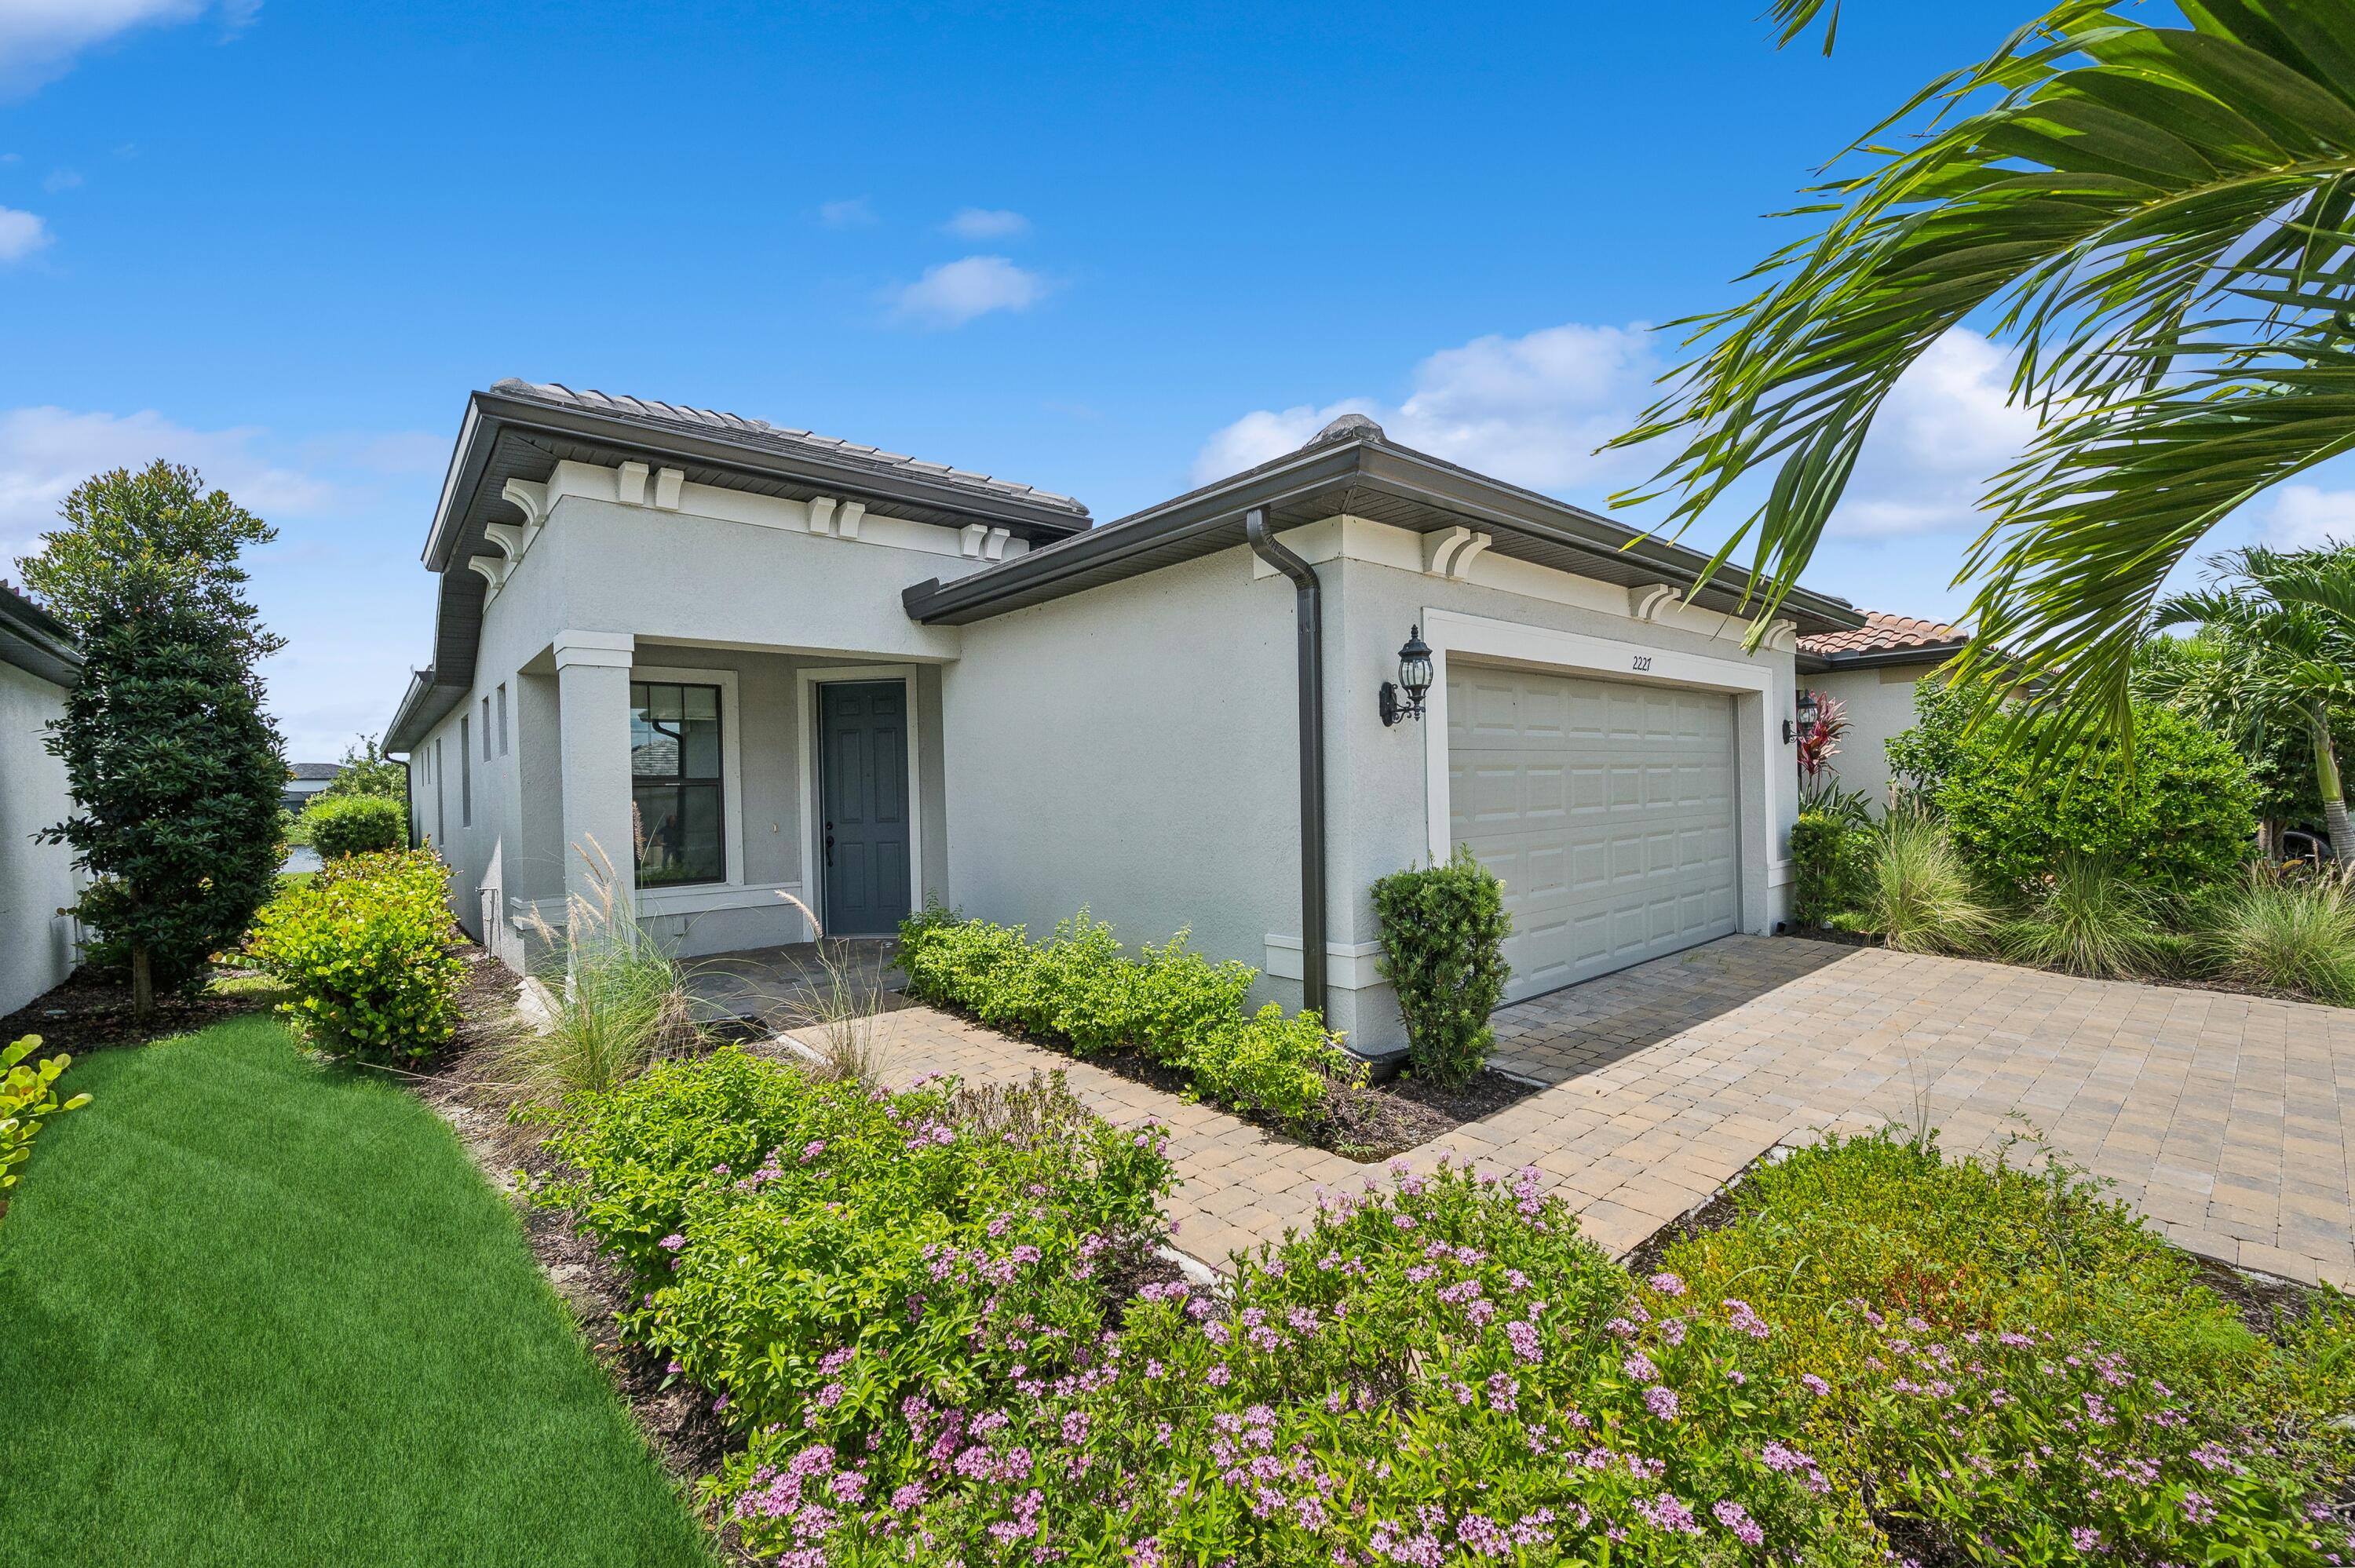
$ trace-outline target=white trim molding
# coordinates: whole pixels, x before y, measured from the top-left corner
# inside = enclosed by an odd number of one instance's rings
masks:
[[[574,666],[628,669],[632,664],[635,639],[634,634],[568,630],[558,632],[552,645],[553,659],[559,669]]]
[[[1752,839],[1762,825],[1768,841],[1776,838],[1771,771],[1782,756],[1773,667],[1754,660],[1699,653],[1424,607],[1422,633],[1433,651],[1433,683],[1425,698],[1426,847],[1433,863],[1444,863],[1453,852],[1447,673],[1451,655],[1482,658],[1638,684],[1651,683],[1721,692],[1755,701],[1737,705],[1734,767],[1742,929],[1763,932],[1771,922],[1772,853]],[[1754,771],[1744,765],[1741,732],[1747,706],[1759,765]]]
[[[818,810],[820,746],[817,686],[834,683],[898,680],[903,682],[908,776],[909,865],[911,908],[922,909],[924,899],[922,846],[922,804],[921,755],[920,690],[914,664],[897,663],[871,665],[799,667],[796,671],[797,701],[801,715],[800,810],[804,828],[804,880],[810,906],[823,916],[824,894],[822,826]]]
[[[633,683],[666,683],[718,686],[720,694],[721,758],[726,877],[724,884],[699,883],[681,885],[677,890],[683,893],[720,887],[741,889],[745,885],[742,820],[741,736],[738,694],[739,673],[733,670],[631,664],[627,677]],[[640,914],[672,912],[647,902],[648,890],[641,889],[639,898]]]
[[[1382,950],[1379,940],[1352,944],[1327,943],[1328,987],[1354,991],[1387,984],[1378,973],[1377,963]],[[1263,971],[1269,978],[1293,980],[1304,979],[1303,943],[1300,937],[1265,934]]]

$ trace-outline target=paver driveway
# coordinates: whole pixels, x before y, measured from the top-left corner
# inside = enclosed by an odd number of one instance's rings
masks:
[[[1955,1153],[2032,1131],[2104,1178],[2186,1247],[2248,1268],[2355,1287],[2355,1205],[2349,1173],[2355,1145],[2355,1012],[2170,987],[2076,980],[2009,966],[1779,938],[1734,937],[1500,1011],[1497,1065],[1547,1084],[1544,1090],[1410,1157],[1426,1164],[1443,1151],[1540,1171],[1578,1207],[1589,1234],[1620,1253],[1698,1203],[1772,1146],[1807,1141],[1820,1130],[1929,1121]],[[1369,1168],[1264,1135],[1231,1118],[919,1007],[890,1015],[898,1048],[892,1076],[951,1070],[978,1081],[1065,1066],[1081,1096],[1118,1122],[1155,1118],[1170,1125],[1183,1187],[1172,1207],[1186,1250],[1211,1261],[1307,1221],[1319,1189],[1355,1183]]]

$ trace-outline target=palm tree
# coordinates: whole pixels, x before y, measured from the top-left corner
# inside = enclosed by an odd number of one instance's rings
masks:
[[[2240,697],[2233,723],[2262,747],[2265,726],[2285,715],[2304,728],[2312,745],[2317,784],[2334,854],[2342,864],[2355,863],[2355,838],[2346,807],[2328,708],[2355,694],[2355,552],[2342,549],[2287,553],[2254,546],[2217,556],[2212,564],[2239,582],[2169,598],[2154,609],[2152,629],[2196,623],[2215,641],[2221,681]]]
[[[1720,563],[1750,539],[1762,599],[1754,636],[1796,583],[1845,488],[1865,434],[1898,377],[1941,335],[1967,320],[2019,351],[2012,394],[2044,418],[2028,453],[1988,484],[1988,522],[1956,581],[1976,580],[1976,638],[1957,665],[1984,700],[2023,692],[2125,732],[2132,654],[2168,577],[2219,520],[2256,493],[2355,444],[2355,5],[2278,0],[2178,0],[2186,26],[2153,26],[2101,0],[2065,0],[1981,64],[1935,80],[1849,150],[1862,167],[1810,191],[1810,235],[1766,258],[1753,298],[1683,323],[1696,357],[1667,377],[1670,389],[1616,445],[1669,437],[1681,443],[1653,482],[1615,498],[1625,504],[1668,499],[1671,530],[1688,526],[1748,473],[1771,471],[1767,495],[1722,547]],[[1826,0],[1776,0],[1787,42],[1826,10]]]

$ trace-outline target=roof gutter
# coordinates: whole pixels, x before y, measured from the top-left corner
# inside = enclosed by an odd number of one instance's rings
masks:
[[[1246,515],[1245,529],[1252,548],[1262,560],[1292,580],[1295,588],[1295,607],[1301,849],[1300,853],[1304,1006],[1323,1017],[1327,1010],[1326,870],[1326,802],[1323,702],[1321,588],[1317,575],[1305,560],[1273,536],[1265,507],[1254,507]]]

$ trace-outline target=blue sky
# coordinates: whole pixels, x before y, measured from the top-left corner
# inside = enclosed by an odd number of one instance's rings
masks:
[[[2028,4],[1850,5],[1836,59],[1773,48],[1757,5],[1273,7],[208,4],[201,0],[0,0],[0,561],[24,553],[69,485],[96,468],[162,455],[192,461],[282,531],[255,562],[257,599],[292,646],[271,665],[272,696],[297,758],[332,758],[357,729],[378,729],[428,646],[432,582],[416,559],[466,392],[509,375],[732,409],[1079,494],[1105,521],[1294,444],[1343,407],[1371,411],[1399,439],[1593,506],[1645,466],[1590,453],[1638,408],[1673,346],[1646,327],[1732,299],[1731,281],[1785,231],[1767,219],[1822,161],[1933,73],[1987,50],[2031,11]],[[1974,493],[2026,428],[2003,404],[2003,356],[1958,334],[1900,389],[1809,583],[1881,609],[1949,614]],[[2355,491],[2323,481],[2262,502],[2217,542],[2355,529]]]

